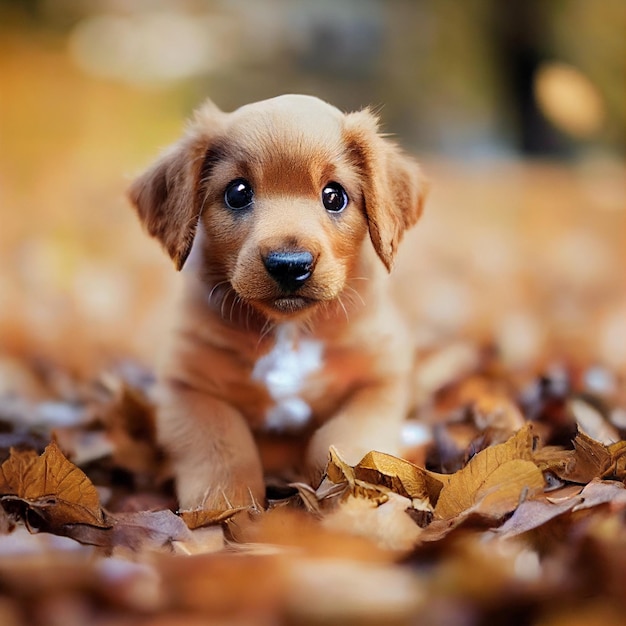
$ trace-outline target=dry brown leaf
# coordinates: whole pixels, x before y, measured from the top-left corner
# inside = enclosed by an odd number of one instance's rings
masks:
[[[584,487],[580,494],[582,501],[576,505],[574,511],[592,508],[604,504],[609,504],[617,510],[626,507],[626,488],[622,483],[615,481],[604,481],[595,479]]]
[[[83,472],[65,457],[54,441],[46,447],[42,455],[38,456],[31,451],[23,452],[11,450],[11,455],[0,468],[2,501],[19,500],[40,516],[52,527],[58,527],[70,524],[87,524],[104,528],[109,525],[100,506],[99,496],[95,487]]]
[[[597,477],[603,477],[611,468],[612,463],[611,454],[607,447],[603,444],[580,431],[578,432],[574,441],[574,454],[573,465],[567,474],[561,477],[568,480],[579,483],[586,483]]]
[[[473,512],[478,512],[486,516],[499,519],[517,508],[520,503],[542,491],[545,485],[543,474],[535,464],[529,461],[516,459],[503,464],[493,471],[476,492],[476,505],[472,508]]]
[[[551,520],[574,509],[582,500],[579,494],[574,494],[557,502],[553,502],[547,499],[528,500],[521,503],[510,518],[500,527],[494,531],[498,536],[507,537],[511,537],[522,534],[529,531],[542,526]]]
[[[330,458],[326,473],[327,478],[332,482],[337,484],[346,483],[349,488],[344,494],[352,493],[354,495],[360,496],[381,504],[387,500],[387,494],[390,490],[385,486],[381,486],[366,482],[356,477],[354,468],[344,461],[340,456],[335,447],[331,446],[329,451],[330,453]]]
[[[405,460],[381,452],[371,451],[353,468],[355,479],[379,486],[383,486],[400,495],[411,499],[428,500],[434,507],[443,485],[442,481],[438,479],[436,475]]]
[[[477,506],[480,513],[499,517],[514,509],[521,500],[543,488],[544,482],[542,471],[532,462],[533,434],[529,424],[506,442],[483,450],[471,459],[467,466],[450,476],[443,476],[444,484],[435,508],[435,517],[439,519],[449,519]]]
[[[619,441],[608,446],[592,438],[580,430],[574,440],[574,450],[566,450],[554,448],[544,448],[536,453],[535,460],[541,468],[552,472],[561,479],[581,484],[585,484],[597,478],[616,478],[623,481],[626,476],[626,441]]]
[[[198,509],[190,510],[183,510],[179,511],[179,516],[191,530],[194,530],[203,527],[218,525],[230,519],[238,513],[251,509],[251,507],[245,506],[221,510]]]
[[[545,472],[550,472],[556,476],[563,479],[570,470],[574,463],[574,451],[565,449],[558,446],[546,446],[539,449],[534,453],[533,458],[534,462]]]
[[[611,456],[612,476],[617,479],[622,481],[626,481],[626,441],[622,440],[623,441],[618,441],[608,446],[608,450]]]
[[[186,526],[182,519],[169,510],[111,514],[106,517],[110,525],[105,528],[82,524],[67,525],[57,530],[81,543],[110,549],[122,547],[136,552],[143,551],[172,551],[173,542],[190,542],[192,538],[191,530]]]
[[[569,400],[568,407],[576,421],[579,430],[595,440],[607,445],[619,440],[619,431],[604,416],[600,410],[590,402],[580,397],[576,397]]]
[[[9,457],[0,467],[0,495],[17,495],[23,491],[23,479],[29,467],[39,456],[34,450],[29,450],[19,451],[12,448]]]
[[[321,513],[320,500],[315,489],[306,483],[300,482],[296,482],[294,483],[290,483],[289,486],[297,489],[298,495],[305,508],[310,513],[317,514]]]
[[[354,485],[355,478],[353,468],[341,458],[337,450],[334,446],[330,446],[329,453],[330,457],[326,473],[328,479],[337,484],[338,483],[347,482],[350,486]]]
[[[114,515],[114,524],[112,529],[114,546],[125,546],[136,551],[149,549],[170,551],[173,541],[189,541],[190,531],[179,517],[169,510],[147,511],[135,513],[123,513]]]

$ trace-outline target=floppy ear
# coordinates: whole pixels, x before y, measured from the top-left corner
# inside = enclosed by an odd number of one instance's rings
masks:
[[[150,235],[158,239],[173,260],[178,270],[182,268],[191,249],[202,207],[203,200],[200,193],[200,183],[207,161],[210,157],[210,147],[217,128],[224,115],[210,100],[197,111],[185,134],[179,141],[164,152],[153,165],[132,183],[128,192],[128,197],[135,208],[142,223]]]
[[[428,184],[418,164],[411,158],[403,153],[397,145],[378,134],[378,119],[367,109],[346,115],[345,121],[345,138],[351,158],[361,172],[365,207],[371,241],[378,255],[388,270],[391,271],[398,247],[405,231],[416,223],[422,213],[424,200],[428,190]]]

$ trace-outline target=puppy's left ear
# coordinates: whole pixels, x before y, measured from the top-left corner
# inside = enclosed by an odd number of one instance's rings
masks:
[[[390,272],[392,268],[399,244],[406,230],[417,222],[423,210],[423,206],[429,185],[418,164],[410,157],[404,154],[397,145],[381,136],[378,131],[378,120],[369,110],[365,109],[345,116],[345,139],[350,157],[359,170],[362,178],[365,208],[371,241],[379,257]]]
[[[211,159],[211,149],[216,131],[224,115],[210,100],[197,111],[184,136],[179,141],[164,152],[158,160],[132,183],[128,192],[128,197],[135,208],[141,221],[148,233],[159,240],[174,262],[178,271],[182,268],[191,249],[202,207],[203,200],[200,193],[201,180],[207,161]]]

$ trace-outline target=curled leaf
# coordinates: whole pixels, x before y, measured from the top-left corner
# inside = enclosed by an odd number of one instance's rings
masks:
[[[407,461],[382,452],[371,451],[353,468],[355,478],[373,484],[386,487],[397,494],[413,499],[428,500],[434,505],[443,486],[442,482],[434,474]]]
[[[386,501],[389,490],[386,486],[373,484],[357,478],[355,474],[355,468],[351,466],[341,458],[336,448],[330,446],[330,460],[328,465],[326,474],[328,479],[333,483],[338,484],[344,483],[349,488],[343,493],[344,497],[350,494],[365,498],[380,504]]]
[[[560,478],[574,483],[585,484],[597,478],[615,478],[623,481],[626,477],[626,441],[619,441],[610,445],[606,445],[579,431],[573,442],[574,450],[566,450],[551,448],[544,448],[535,455],[535,461],[544,470],[550,471]]]

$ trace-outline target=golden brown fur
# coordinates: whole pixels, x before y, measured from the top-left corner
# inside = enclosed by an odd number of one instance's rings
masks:
[[[329,444],[336,445],[351,462],[371,449],[398,452],[399,425],[408,407],[408,376],[412,355],[403,324],[388,292],[387,277],[404,231],[418,221],[426,188],[418,165],[377,132],[377,120],[368,110],[346,114],[313,97],[283,96],[224,113],[209,103],[198,111],[183,138],[131,185],[130,198],[149,233],[159,239],[180,270],[184,266],[185,289],[181,313],[160,372],[161,390],[158,422],[160,437],[172,460],[181,507],[216,508],[264,501],[263,466],[297,462],[312,476],[320,477],[327,460]],[[291,293],[271,276],[267,259],[275,252],[288,254],[304,250],[312,259],[310,277]],[[241,211],[227,207],[224,197],[229,182],[246,180],[254,191],[254,203]],[[330,181],[342,184],[350,201],[342,213],[326,211],[320,196]],[[292,439],[292,459],[282,446],[281,455],[271,454],[273,434]]]

